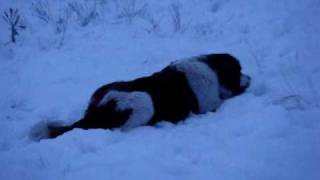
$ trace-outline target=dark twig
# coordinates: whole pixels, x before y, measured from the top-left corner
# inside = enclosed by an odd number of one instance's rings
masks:
[[[9,25],[9,29],[11,33],[11,42],[15,43],[16,41],[16,36],[20,35],[19,34],[18,30],[21,30],[26,28],[25,26],[20,23],[21,16],[19,14],[18,9],[9,8],[9,10],[4,12],[4,15],[2,17],[5,22]]]

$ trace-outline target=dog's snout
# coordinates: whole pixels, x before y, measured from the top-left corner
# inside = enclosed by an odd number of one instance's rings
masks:
[[[247,76],[249,75],[244,75],[244,73],[241,77],[240,82],[240,86],[243,88],[248,88],[250,85],[251,77]]]

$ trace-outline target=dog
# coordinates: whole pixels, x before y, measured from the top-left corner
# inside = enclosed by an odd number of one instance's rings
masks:
[[[109,129],[117,128],[128,129],[146,125],[153,125],[161,121],[168,121],[174,123],[186,119],[190,113],[197,114],[201,114],[212,111],[216,111],[223,101],[232,97],[242,94],[249,87],[251,78],[248,75],[242,74],[240,62],[236,58],[229,54],[208,54],[181,60],[175,61],[160,71],[148,76],[129,81],[120,81],[107,84],[99,88],[93,93],[86,111],[82,119],[68,126],[58,125],[54,123],[47,124],[46,138],[54,138],[62,134],[75,128],[90,129],[98,128]]]

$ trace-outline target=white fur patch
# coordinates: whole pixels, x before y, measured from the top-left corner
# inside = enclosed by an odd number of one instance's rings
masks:
[[[121,110],[132,109],[132,113],[129,118],[127,122],[123,125],[123,128],[126,129],[132,128],[147,124],[149,120],[150,120],[154,113],[154,109],[151,97],[148,93],[137,91],[130,92],[114,91],[109,91],[103,98],[99,103],[99,105],[102,105],[107,103],[111,100],[115,100],[117,105],[116,111],[117,110]]]
[[[178,70],[184,72],[192,89],[196,96],[198,101],[200,113],[203,113],[214,110],[221,104],[221,100],[219,96],[219,83],[217,75],[208,65],[200,61],[195,58],[195,59],[186,60],[182,60],[174,62],[173,65],[177,67]]]

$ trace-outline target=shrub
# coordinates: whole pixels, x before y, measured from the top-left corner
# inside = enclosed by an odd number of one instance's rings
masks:
[[[25,29],[26,28],[25,26],[21,24],[21,16],[19,14],[18,9],[9,8],[9,10],[4,12],[3,19],[8,25],[11,33],[10,38],[11,36],[11,42],[15,43],[16,41],[16,36],[20,35],[19,34],[19,30]]]
[[[79,22],[82,27],[86,26],[94,19],[98,16],[96,1],[93,1],[93,4],[90,4],[90,3],[86,1],[82,3],[76,2],[72,2],[68,3],[68,7],[69,7],[71,11],[75,13]]]
[[[147,12],[148,6],[146,3],[142,4],[141,5],[137,4],[136,0],[120,0],[122,1],[117,1],[117,5],[120,11],[117,17],[117,18],[122,19],[128,23],[131,24],[134,18],[140,17],[144,17],[145,16]]]

